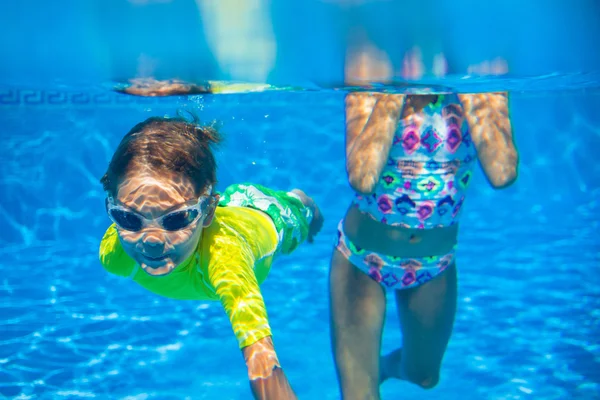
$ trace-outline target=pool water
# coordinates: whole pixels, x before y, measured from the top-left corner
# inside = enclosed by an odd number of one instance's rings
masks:
[[[274,93],[142,99],[91,88],[61,87],[38,90],[11,87],[2,91],[0,98],[0,138],[4,147],[0,160],[0,397],[24,399],[76,398],[147,399],[248,399],[250,395],[244,363],[226,316],[218,303],[172,301],[154,296],[127,280],[108,275],[96,259],[99,241],[110,220],[105,215],[100,179],[121,137],[136,123],[152,115],[174,115],[178,108],[194,110],[206,123],[217,119],[227,140],[218,150],[219,190],[232,182],[250,181],[281,189],[302,188],[318,202],[327,221],[314,244],[306,244],[291,255],[278,260],[263,288],[279,357],[300,399],[338,399],[339,395],[329,343],[327,276],[336,226],[353,196],[345,178],[343,92]],[[600,399],[600,143],[600,94],[581,89],[537,93],[513,93],[511,106],[515,135],[521,159],[519,180],[505,191],[492,191],[479,170],[472,181],[462,217],[458,255],[459,301],[454,332],[443,365],[440,385],[426,392],[403,382],[386,382],[382,388],[383,398],[458,399]],[[389,298],[383,351],[394,349],[401,340],[394,306]]]

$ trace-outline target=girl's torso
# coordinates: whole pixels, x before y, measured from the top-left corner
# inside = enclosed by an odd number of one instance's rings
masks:
[[[411,112],[407,106],[397,128],[385,167],[373,192],[368,195],[356,194],[345,220],[344,229],[348,238],[358,245],[375,251],[379,248],[384,248],[386,254],[402,256],[427,256],[439,249],[440,254],[451,248],[456,242],[458,223],[466,192],[477,156],[475,147],[470,137],[468,126],[458,96],[454,95],[428,96],[433,100],[420,109]],[[414,102],[414,97],[408,96],[406,103]]]

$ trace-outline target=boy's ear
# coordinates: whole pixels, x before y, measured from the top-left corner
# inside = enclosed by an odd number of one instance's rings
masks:
[[[210,203],[207,207],[206,212],[207,215],[203,223],[203,227],[207,227],[210,226],[213,220],[215,215],[216,207],[217,207],[219,202],[220,196],[219,194],[214,194],[211,198]]]

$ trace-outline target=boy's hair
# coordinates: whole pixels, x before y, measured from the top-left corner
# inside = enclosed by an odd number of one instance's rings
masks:
[[[213,127],[200,125],[197,116],[190,113],[194,120],[188,121],[179,112],[177,117],[172,118],[160,117],[152,117],[134,126],[121,141],[114,154],[106,172],[100,180],[105,191],[112,196],[116,196],[118,186],[124,176],[134,169],[148,168],[157,172],[173,172],[182,174],[193,182],[197,196],[209,184],[214,185],[216,181],[216,162],[211,147],[221,141],[220,133]]]

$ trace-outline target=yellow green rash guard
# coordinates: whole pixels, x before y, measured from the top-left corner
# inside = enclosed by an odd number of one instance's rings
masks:
[[[100,261],[108,272],[125,277],[130,277],[138,284],[152,292],[165,297],[182,300],[220,300],[230,320],[241,349],[271,335],[266,309],[259,286],[268,274],[274,257],[278,252],[289,253],[306,238],[312,214],[294,195],[265,188],[258,185],[233,185],[226,189],[217,209],[213,223],[203,231],[201,239],[193,255],[176,267],[169,275],[157,277],[147,274],[122,248],[115,224],[110,226],[102,239],[100,247]]]

